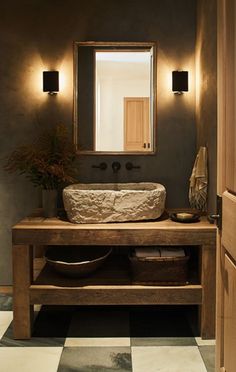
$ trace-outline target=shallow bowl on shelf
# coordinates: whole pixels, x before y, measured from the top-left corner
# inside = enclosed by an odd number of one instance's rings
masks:
[[[47,264],[60,274],[71,277],[84,277],[89,275],[99,268],[110,254],[113,248],[101,246],[49,246],[45,254],[45,257]]]

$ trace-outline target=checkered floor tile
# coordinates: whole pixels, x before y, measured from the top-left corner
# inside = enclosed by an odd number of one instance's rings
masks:
[[[12,329],[12,297],[0,294],[0,372],[108,372],[145,372],[214,372],[214,340],[202,340],[187,319],[196,317],[196,307],[113,307],[43,306],[36,314],[33,334],[31,340],[14,340]]]

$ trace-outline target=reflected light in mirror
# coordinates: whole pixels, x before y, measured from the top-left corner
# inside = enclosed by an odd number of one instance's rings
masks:
[[[150,118],[150,98],[152,94],[152,87],[150,83],[151,67],[151,58],[150,51],[95,51],[96,69],[96,86],[95,90],[96,98],[96,136],[95,151],[132,151],[152,150],[152,134]],[[135,133],[131,135],[130,131]],[[139,136],[135,134],[140,132]],[[141,140],[137,140],[140,136]]]
[[[145,52],[141,51],[143,52],[96,52],[96,61],[102,61],[121,62],[127,62],[138,63],[142,62],[146,63],[150,63],[150,52]]]

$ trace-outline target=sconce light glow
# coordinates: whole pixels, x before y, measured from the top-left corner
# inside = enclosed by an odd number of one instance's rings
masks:
[[[60,69],[59,80],[60,91],[61,93],[65,90],[66,86],[66,79],[65,75],[66,75],[64,71],[63,70],[61,71]]]
[[[176,94],[183,94],[183,92],[187,92],[188,90],[188,71],[172,71],[172,91]]]
[[[48,94],[53,95],[57,94],[57,93],[59,90],[59,72],[57,71],[43,71],[43,92],[48,92]]]

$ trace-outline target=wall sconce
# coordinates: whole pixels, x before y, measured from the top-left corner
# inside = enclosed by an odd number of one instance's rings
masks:
[[[59,72],[57,71],[43,71],[43,92],[48,92],[48,94],[53,95],[57,94],[57,93],[59,90]]]
[[[172,71],[172,91],[176,94],[184,94],[182,93],[188,91],[188,71]]]

